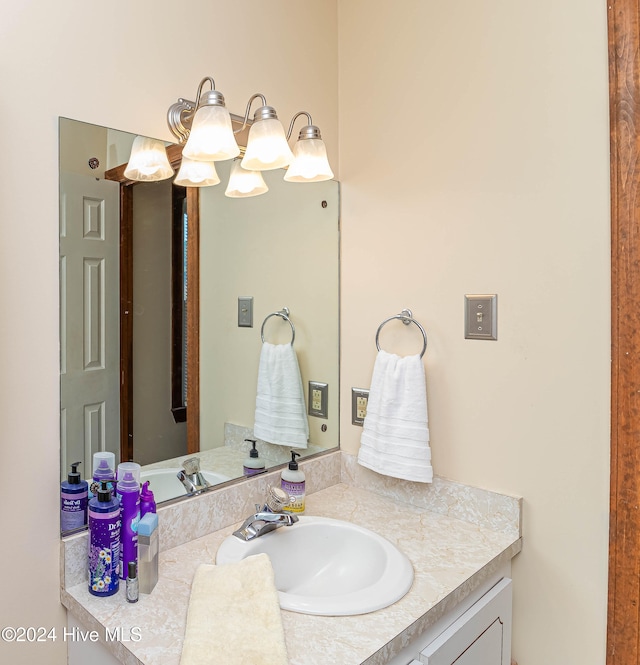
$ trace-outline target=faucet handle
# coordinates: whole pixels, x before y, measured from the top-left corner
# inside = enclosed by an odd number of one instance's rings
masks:
[[[266,509],[274,513],[281,513],[285,507],[291,503],[291,498],[289,494],[279,487],[269,486],[265,504],[265,509]]]
[[[200,459],[197,457],[193,457],[183,461],[182,465],[186,473],[191,476],[200,472]]]

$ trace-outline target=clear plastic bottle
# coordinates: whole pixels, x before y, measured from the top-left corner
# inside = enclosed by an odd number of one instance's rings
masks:
[[[93,454],[93,480],[89,489],[92,496],[97,495],[100,485],[103,480],[108,482],[109,489],[115,497],[115,454],[107,451],[100,451]]]

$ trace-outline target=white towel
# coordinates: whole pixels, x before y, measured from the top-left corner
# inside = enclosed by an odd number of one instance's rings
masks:
[[[359,464],[381,474],[418,482],[432,482],[433,476],[429,436],[425,372],[421,357],[417,355],[402,357],[380,350],[375,361],[358,457]]]
[[[217,566],[205,564],[199,566],[194,576],[188,609],[187,622],[180,665],[288,665],[288,660],[278,598],[272,565],[267,554],[258,554],[234,563]]]
[[[274,345],[264,341],[261,352],[258,373],[254,431],[255,437],[271,443],[306,449],[309,436],[309,429],[304,399],[303,386],[295,350],[291,344]]]

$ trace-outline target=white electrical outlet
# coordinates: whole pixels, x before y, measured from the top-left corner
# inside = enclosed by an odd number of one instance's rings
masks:
[[[362,426],[366,416],[369,394],[369,390],[366,389],[352,388],[352,424]]]
[[[308,415],[324,418],[328,418],[328,384],[314,381],[309,381],[308,402]]]

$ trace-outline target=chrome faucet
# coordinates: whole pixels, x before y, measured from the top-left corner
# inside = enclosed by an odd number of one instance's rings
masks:
[[[256,503],[256,513],[247,518],[239,529],[233,532],[233,535],[244,541],[249,541],[261,536],[282,526],[290,526],[299,521],[299,519],[296,515],[282,512],[283,507],[290,503],[290,497],[284,490],[274,487],[269,487],[267,499],[263,507]]]
[[[200,470],[200,460],[197,456],[183,461],[183,468],[177,473],[177,477],[182,483],[189,495],[194,494],[198,494],[212,485],[205,479]]]

